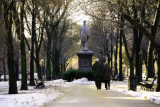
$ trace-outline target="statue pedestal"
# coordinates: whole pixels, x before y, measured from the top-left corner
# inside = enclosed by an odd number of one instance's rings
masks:
[[[77,52],[78,60],[78,69],[83,70],[87,70],[85,71],[92,70],[92,57],[94,53],[92,52],[94,51],[87,50],[84,50]]]

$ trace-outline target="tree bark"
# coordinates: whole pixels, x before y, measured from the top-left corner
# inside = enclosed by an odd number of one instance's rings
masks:
[[[152,44],[150,44],[149,47],[149,51],[148,64],[148,68],[146,74],[147,78],[153,78],[153,52],[154,48]]]
[[[12,32],[12,22],[13,24],[12,19],[12,10],[9,10],[9,13],[3,12],[5,13],[4,15],[5,19],[4,17],[5,21],[5,27],[6,33],[5,38],[7,46],[7,54],[8,62],[9,78],[9,94],[18,94],[17,88],[16,77],[14,65],[14,61],[13,46],[12,41],[13,37]],[[7,8],[7,4],[5,4],[5,11]]]
[[[44,81],[42,79],[42,75],[40,63],[38,62],[40,62],[39,59],[39,51],[36,47],[36,66],[39,80]]]
[[[14,22],[15,25],[19,25],[19,26],[15,26],[16,28],[16,33],[18,37],[17,39],[20,40],[20,34],[21,36],[20,31],[21,30],[20,27],[20,23],[21,25],[19,17],[16,16],[18,16],[18,12],[16,8],[16,5],[14,5],[13,8],[13,12],[14,12],[13,16]],[[16,79],[19,80],[19,51],[20,51],[18,46],[18,51],[17,55],[18,53],[17,57],[18,56],[15,61],[15,65],[16,75]]]
[[[114,78],[115,76],[116,75],[118,74],[117,67],[117,59],[118,47],[118,40],[119,30],[117,28],[117,35],[116,40],[116,44],[115,57],[115,67]]]
[[[113,44],[112,33],[111,35],[111,71],[113,67]]]
[[[130,77],[134,77],[134,68],[133,59],[131,59],[129,60],[130,66]]]
[[[31,46],[30,59],[30,81],[29,85],[31,86],[35,86],[34,77],[34,43],[36,34],[35,29],[36,22],[35,13],[34,0],[32,0],[33,7],[32,5],[33,8],[32,13],[32,31],[31,42]]]
[[[20,35],[21,33],[20,38],[20,42],[21,56],[21,73],[22,77],[21,82],[21,90],[28,90],[27,80],[27,76],[26,63],[26,56],[25,45],[25,41],[24,37],[25,39],[24,30],[24,25],[23,21],[24,15],[24,8],[25,0],[22,0],[21,5],[21,11],[20,16],[21,20],[20,29]]]
[[[2,60],[3,64],[4,76],[4,81],[7,81],[6,76],[6,66],[5,59],[4,56]]]
[[[157,92],[160,91],[160,47],[158,53],[157,68],[158,68],[157,75],[157,79],[156,90]]]
[[[56,49],[58,47],[54,47],[56,48],[53,50],[55,50],[52,57],[54,58],[52,58],[53,70],[52,75],[52,79],[58,79],[60,75],[60,67],[59,58],[60,58],[59,54],[60,56],[59,51],[60,50]]]
[[[142,63],[143,65],[142,61],[143,63],[143,59],[140,52],[141,44],[143,36],[143,32],[139,29],[138,32],[139,30],[138,36],[138,40],[136,44],[136,72],[138,73],[137,77],[138,75],[138,81],[137,81],[139,85],[140,81],[142,81]],[[139,23],[143,25],[143,21],[141,21],[145,19],[145,11],[146,1],[143,1],[142,6],[141,14],[140,18]]]
[[[51,62],[50,64],[51,58],[51,40],[52,40],[50,36],[51,36],[51,34],[47,34],[48,36],[47,50],[47,55],[46,53],[47,57],[46,55],[47,59],[46,57],[47,63],[47,64],[46,68],[47,66],[46,70],[47,68],[46,76],[46,80],[49,81],[51,80]]]
[[[44,28],[42,26],[39,31],[40,32],[39,37],[40,35],[40,39],[36,40],[38,39],[35,39],[36,51],[36,60],[35,58],[36,62],[36,66],[39,80],[43,81],[42,76],[42,69],[41,69],[39,56],[40,50],[42,45],[43,35]]]
[[[120,32],[120,39],[119,52],[119,81],[123,81],[123,77],[122,66],[122,37],[124,33],[123,31],[123,27],[124,21],[123,17],[121,17],[121,22],[120,29],[121,27]]]
[[[141,55],[140,50],[140,48],[143,35],[140,30],[139,31],[138,35],[135,35],[136,41],[136,75],[138,78],[137,84],[138,83],[139,84],[141,80],[142,82],[142,72],[141,65],[142,67],[141,62],[140,58],[141,59],[140,53]],[[137,30],[137,29],[136,28],[136,30]]]
[[[15,67],[16,75],[16,79],[18,82],[19,78],[19,55],[15,62]]]

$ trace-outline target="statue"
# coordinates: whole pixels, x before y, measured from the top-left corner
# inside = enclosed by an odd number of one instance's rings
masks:
[[[84,50],[88,50],[88,41],[90,34],[90,29],[86,24],[86,20],[84,20],[83,23],[85,23],[81,26],[80,30],[80,34],[82,47],[82,52]]]
[[[94,53],[92,52],[94,51],[89,50],[88,47],[88,40],[90,36],[90,29],[86,24],[86,20],[84,20],[83,23],[85,23],[81,26],[80,30],[80,34],[82,47],[81,51],[79,51],[77,52],[78,60],[78,69],[84,71],[86,71],[91,70],[92,72],[92,57]]]

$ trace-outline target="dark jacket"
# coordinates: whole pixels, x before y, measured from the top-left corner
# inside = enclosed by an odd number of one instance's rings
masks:
[[[103,64],[101,64],[101,63],[97,61],[93,64],[92,69],[94,73],[94,76],[96,77],[99,76],[97,77],[102,77],[103,73],[102,75]]]
[[[104,82],[106,80],[111,80],[112,75],[112,71],[108,64],[105,64],[102,71],[103,71],[103,78]]]

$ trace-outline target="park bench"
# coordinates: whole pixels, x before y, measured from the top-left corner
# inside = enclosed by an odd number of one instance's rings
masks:
[[[41,89],[45,87],[44,83],[41,81],[37,79],[35,79],[36,85],[36,89]]]
[[[145,90],[150,89],[150,90],[153,89],[154,82],[154,78],[148,78],[147,80],[140,82],[141,88]]]

